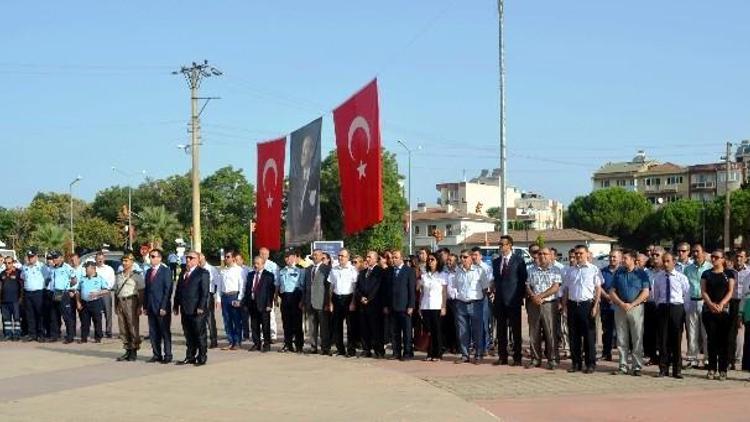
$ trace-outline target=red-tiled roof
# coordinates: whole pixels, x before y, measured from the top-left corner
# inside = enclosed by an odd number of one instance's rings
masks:
[[[583,242],[590,241],[615,243],[617,239],[602,235],[593,233],[578,229],[568,229],[528,230],[528,239],[534,240],[541,235],[548,242]],[[485,241],[491,245],[498,245],[502,233],[498,232],[482,232],[473,234],[466,239],[465,243],[470,244],[484,244]],[[526,238],[526,231],[509,231],[508,233],[514,240],[519,241]]]

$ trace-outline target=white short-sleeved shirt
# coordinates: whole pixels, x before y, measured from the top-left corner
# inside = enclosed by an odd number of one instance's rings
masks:
[[[602,285],[602,278],[599,268],[589,263],[583,265],[571,267],[564,282],[565,289],[568,294],[568,299],[577,302],[587,301],[594,299],[596,288]]]
[[[425,310],[439,310],[442,308],[443,300],[443,288],[448,285],[447,274],[445,273],[432,273],[424,272],[418,281],[418,285],[421,289],[420,309]]]

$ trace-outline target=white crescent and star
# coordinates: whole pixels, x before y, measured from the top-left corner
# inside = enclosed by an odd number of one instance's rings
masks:
[[[348,141],[347,145],[349,154],[352,160],[357,163],[352,151],[352,143],[354,134],[358,130],[363,130],[366,136],[366,150],[365,155],[369,154],[371,137],[369,124],[365,118],[358,115],[351,122],[348,133]],[[367,164],[360,159],[359,164],[356,168],[358,173],[359,179],[366,178],[366,170]]]
[[[269,158],[265,163],[263,168],[262,177],[262,184],[264,191],[268,192],[266,185],[266,175],[269,170],[273,170],[274,178],[274,187],[277,183],[278,175],[278,169],[276,161],[272,158]],[[267,207],[270,208],[273,206],[273,198],[269,191],[267,198],[266,197]]]

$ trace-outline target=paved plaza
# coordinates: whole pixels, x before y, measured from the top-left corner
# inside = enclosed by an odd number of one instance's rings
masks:
[[[656,368],[647,368],[642,377],[611,376],[612,362],[601,362],[597,375],[566,374],[566,363],[557,371],[492,366],[490,358],[480,365],[453,364],[452,355],[444,362],[428,363],[417,360],[407,362],[275,353],[281,345],[277,341],[271,353],[209,350],[209,364],[202,367],[149,364],[150,347],[143,348],[137,363],[118,363],[114,359],[122,353],[118,339],[105,339],[103,344],[72,344],[0,343],[0,421],[78,421],[143,419],[184,421],[203,420],[321,420],[332,421],[371,420],[439,421],[528,420],[592,421],[639,420],[747,420],[750,413],[750,384],[746,373],[732,372],[726,382],[706,381],[703,371],[685,371],[685,380],[652,378]],[[177,324],[173,322],[176,360],[184,356],[184,342]]]

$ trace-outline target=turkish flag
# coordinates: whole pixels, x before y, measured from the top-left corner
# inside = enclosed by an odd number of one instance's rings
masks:
[[[265,247],[271,250],[279,250],[281,246],[281,217],[283,194],[285,150],[286,137],[275,140],[257,144],[257,155],[258,159],[256,184],[257,188],[256,211],[257,220],[255,234],[255,248]]]
[[[340,182],[344,221],[344,231],[348,236],[377,224],[383,220],[382,168],[377,83],[376,78],[339,107],[333,111],[334,119]]]

